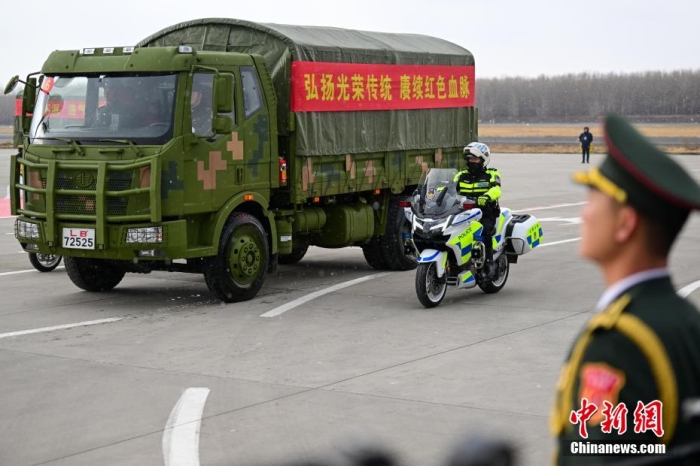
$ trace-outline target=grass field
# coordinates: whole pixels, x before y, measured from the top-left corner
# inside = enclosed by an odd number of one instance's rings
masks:
[[[480,137],[570,137],[575,141],[583,130],[583,125],[525,125],[491,125],[483,123],[479,125],[479,133]],[[694,125],[670,125],[634,125],[639,131],[650,137],[658,137],[700,139],[700,124]],[[590,131],[595,136],[601,131],[600,125],[596,124],[589,124]]]
[[[579,135],[582,131],[583,125],[564,124],[508,125],[492,125],[481,123],[479,127],[479,139],[485,141],[490,138],[507,137],[518,137],[522,138],[535,137],[571,137],[571,144],[522,144],[524,145],[494,143],[489,145],[493,152],[520,153],[580,153],[580,147],[577,141]],[[693,125],[685,124],[666,124],[662,125],[634,125],[639,131],[649,137],[656,138],[677,138],[682,141],[678,146],[664,146],[664,150],[671,153],[700,154],[700,124]],[[592,123],[588,125],[591,131],[598,141],[594,143],[592,152],[597,153],[604,151],[604,145],[600,143],[600,133],[601,129],[598,123]]]

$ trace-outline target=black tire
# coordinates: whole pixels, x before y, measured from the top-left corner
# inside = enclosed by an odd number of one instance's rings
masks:
[[[387,265],[382,256],[382,252],[379,237],[374,236],[368,244],[362,245],[362,249],[365,259],[369,266],[377,270],[387,270]]]
[[[415,281],[416,294],[422,305],[427,308],[433,308],[438,306],[445,297],[447,289],[447,278],[446,274],[441,278],[437,278],[437,264],[434,262],[418,264]]]
[[[229,218],[221,236],[218,255],[207,259],[204,274],[207,285],[212,293],[220,300],[226,302],[238,302],[252,299],[260,290],[264,282],[270,258],[269,246],[265,229],[258,219],[246,213],[235,213]]]
[[[86,291],[94,292],[109,291],[118,285],[126,273],[103,259],[93,259],[66,257],[64,261],[67,273],[72,282],[78,287]]]
[[[495,264],[496,268],[495,279],[486,281],[478,281],[477,284],[486,294],[491,294],[499,292],[505,285],[509,275],[509,270],[510,264],[505,253],[504,253],[496,259]]]
[[[33,267],[37,270],[41,272],[50,272],[56,269],[60,263],[62,259],[62,255],[49,254],[33,253],[29,253],[29,260]]]
[[[308,250],[309,244],[301,247],[294,247],[291,253],[286,255],[279,255],[278,260],[279,264],[288,265],[292,265],[297,263],[302,260]]]
[[[398,203],[409,199],[404,196],[396,196],[389,200],[389,209],[385,234],[379,238],[379,242],[382,258],[384,263],[389,270],[398,271],[402,271],[415,269],[418,265],[416,257],[411,253],[406,251],[404,237],[404,233],[410,234],[411,230],[411,226],[404,216],[404,207],[399,207]]]

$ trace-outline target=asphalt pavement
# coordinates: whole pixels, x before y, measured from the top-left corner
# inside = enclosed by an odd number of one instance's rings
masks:
[[[220,304],[211,297],[201,276],[172,273],[127,276],[117,288],[107,293],[87,293],[73,286],[62,267],[48,274],[34,271],[13,236],[13,218],[0,219],[0,427],[0,464],[103,465],[268,465],[335,454],[363,439],[383,443],[412,465],[441,464],[457,441],[475,433],[511,440],[517,446],[522,465],[547,465],[553,448],[547,422],[559,369],[573,340],[588,318],[604,286],[596,267],[578,257],[580,211],[586,199],[585,189],[571,183],[571,172],[583,168],[578,154],[493,154],[492,162],[503,178],[502,205],[541,218],[546,243],[514,264],[504,290],[489,296],[477,289],[449,292],[440,307],[427,311],[417,300],[414,287],[415,271],[380,273],[368,267],[359,248],[332,250],[313,248],[297,266],[280,266],[278,274],[268,275],[262,292],[248,303]],[[700,216],[694,215],[673,252],[671,270],[678,290],[700,280]],[[0,150],[0,199],[7,190],[9,150]],[[678,156],[678,160],[700,179],[700,157]],[[287,309],[275,317],[262,316],[283,306]],[[700,308],[700,290],[688,297]],[[601,156],[593,153],[590,164],[598,164]]]

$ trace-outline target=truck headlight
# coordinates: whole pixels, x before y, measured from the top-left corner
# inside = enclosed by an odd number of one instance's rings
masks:
[[[40,238],[39,228],[39,224],[32,223],[17,219],[15,223],[15,237],[18,239],[23,238],[36,239]]]
[[[163,229],[162,225],[157,227],[152,227],[130,228],[127,230],[126,237],[126,244],[148,244],[163,243]]]

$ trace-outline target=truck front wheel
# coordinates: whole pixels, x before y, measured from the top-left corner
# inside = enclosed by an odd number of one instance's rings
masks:
[[[262,287],[270,258],[269,247],[264,228],[258,219],[246,213],[235,213],[229,219],[222,233],[217,255],[208,259],[205,266],[204,276],[209,289],[220,300],[226,302],[236,302],[249,300],[255,296]]]
[[[84,290],[93,292],[108,291],[117,286],[125,276],[125,272],[106,261],[101,259],[89,259],[83,258],[65,257],[64,262],[67,274],[73,283],[78,287]]]

